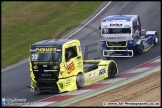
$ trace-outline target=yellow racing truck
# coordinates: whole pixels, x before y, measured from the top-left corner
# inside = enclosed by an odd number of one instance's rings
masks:
[[[38,42],[35,43],[30,46],[30,54],[29,59],[30,69],[31,85],[27,87],[31,88],[31,91],[48,92],[52,92],[59,93],[76,90],[83,87],[108,78],[113,78],[118,72],[118,68],[116,63],[112,60],[83,60],[82,52],[81,47],[80,41],[76,39],[52,39],[48,40],[45,40]]]

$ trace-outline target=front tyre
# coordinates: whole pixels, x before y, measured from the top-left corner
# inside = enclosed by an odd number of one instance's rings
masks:
[[[115,63],[114,62],[110,62],[109,66],[108,67],[108,78],[114,78],[117,73],[117,67]]]
[[[160,42],[159,41],[158,33],[156,31],[154,38],[154,43],[153,41],[154,45],[156,45]]]
[[[76,84],[78,89],[84,87],[84,77],[82,73],[79,73],[77,76],[76,80]]]
[[[144,46],[142,40],[141,43],[136,45],[135,48],[135,52],[137,55],[141,55],[144,51]]]

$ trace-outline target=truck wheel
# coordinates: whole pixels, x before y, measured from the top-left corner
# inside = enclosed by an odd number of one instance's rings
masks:
[[[114,62],[110,62],[108,69],[108,78],[114,78],[117,72],[117,67]]]
[[[77,75],[76,84],[78,89],[84,87],[84,77],[82,73],[80,73]]]
[[[154,38],[154,45],[157,45],[159,41],[158,33],[156,31]]]
[[[142,44],[142,40],[141,43],[136,45],[135,48],[135,52],[137,55],[141,55],[144,51],[144,45]]]

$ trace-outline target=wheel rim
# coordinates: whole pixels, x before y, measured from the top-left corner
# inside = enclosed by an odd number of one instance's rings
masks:
[[[158,41],[157,35],[155,35],[155,43],[159,42]]]
[[[80,76],[81,75],[78,75],[77,80],[78,84],[79,83],[81,79]]]
[[[84,80],[82,76],[80,75],[78,75],[77,80],[77,82],[79,85],[83,83],[81,82],[84,82]]]
[[[144,49],[142,43],[140,46],[140,50],[142,53],[143,49]]]

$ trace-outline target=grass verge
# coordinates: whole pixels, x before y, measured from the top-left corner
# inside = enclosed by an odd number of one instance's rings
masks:
[[[30,45],[38,41],[46,39],[57,38],[61,36],[70,31],[76,27],[97,9],[102,2],[103,1],[66,1],[68,2],[50,1],[46,2],[36,1],[29,2],[23,1],[3,1],[1,5],[2,6],[1,10],[2,32],[2,48],[1,52],[2,54],[2,61],[1,59],[2,64],[1,67],[3,68],[19,61],[28,57],[29,55],[29,51]]]

